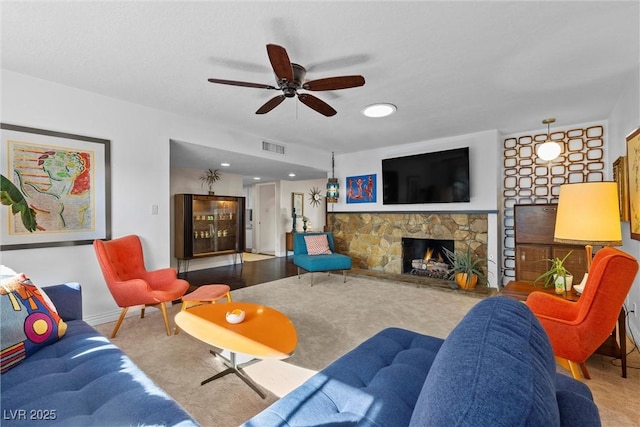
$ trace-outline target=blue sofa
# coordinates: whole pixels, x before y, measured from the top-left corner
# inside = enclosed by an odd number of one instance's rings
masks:
[[[526,305],[505,297],[491,297],[481,301],[470,311],[445,340],[398,328],[384,329],[319,372],[302,385],[245,423],[244,427],[281,426],[422,426],[546,426],[600,426],[599,414],[588,386],[567,376],[557,373],[554,356],[548,337],[538,321]]]
[[[294,251],[293,262],[298,268],[298,276],[300,279],[300,270],[301,268],[311,273],[311,285],[313,285],[313,272],[318,272],[343,271],[343,278],[346,283],[346,270],[350,270],[352,266],[352,261],[350,257],[342,254],[336,253],[334,241],[332,233],[328,232],[323,233],[313,232],[307,233],[294,233],[293,238],[293,247]],[[305,238],[305,236],[313,236],[316,235],[326,235],[331,254],[309,255]]]
[[[67,324],[67,331],[61,339],[43,348],[3,374],[1,378],[1,388],[2,426],[30,426],[35,425],[58,426],[134,426],[138,425],[197,426],[197,422],[177,403],[147,377],[120,349],[82,320],[82,308],[81,289],[78,283],[70,283],[43,288],[55,305],[59,314]]]

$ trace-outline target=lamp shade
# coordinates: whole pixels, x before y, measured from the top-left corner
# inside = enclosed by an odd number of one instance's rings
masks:
[[[588,182],[561,185],[555,226],[554,241],[560,243],[583,245],[618,246],[622,245],[617,186],[616,182]]]
[[[551,141],[546,141],[537,148],[537,154],[542,160],[549,161],[553,160],[559,156],[563,148],[557,142]]]
[[[339,186],[338,179],[334,178],[329,178],[328,181],[327,186],[326,201],[329,203],[336,203],[338,202],[339,192]]]

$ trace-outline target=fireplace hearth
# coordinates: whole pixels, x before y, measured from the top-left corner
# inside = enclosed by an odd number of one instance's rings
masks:
[[[452,267],[447,258],[443,247],[453,252],[454,248],[454,241],[450,240],[419,238],[402,238],[402,243],[403,253],[402,257],[403,269],[402,273],[434,278],[439,279],[449,279],[451,273]]]

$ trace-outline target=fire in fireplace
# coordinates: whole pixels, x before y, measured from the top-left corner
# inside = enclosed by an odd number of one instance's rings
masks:
[[[452,268],[443,249],[454,250],[454,240],[415,238],[402,238],[403,256],[403,274],[410,274],[442,279],[448,279]]]

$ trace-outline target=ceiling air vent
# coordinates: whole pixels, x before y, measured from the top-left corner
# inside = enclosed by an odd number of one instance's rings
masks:
[[[285,153],[285,146],[277,144],[264,141],[262,143],[262,150],[271,152],[284,155]]]

